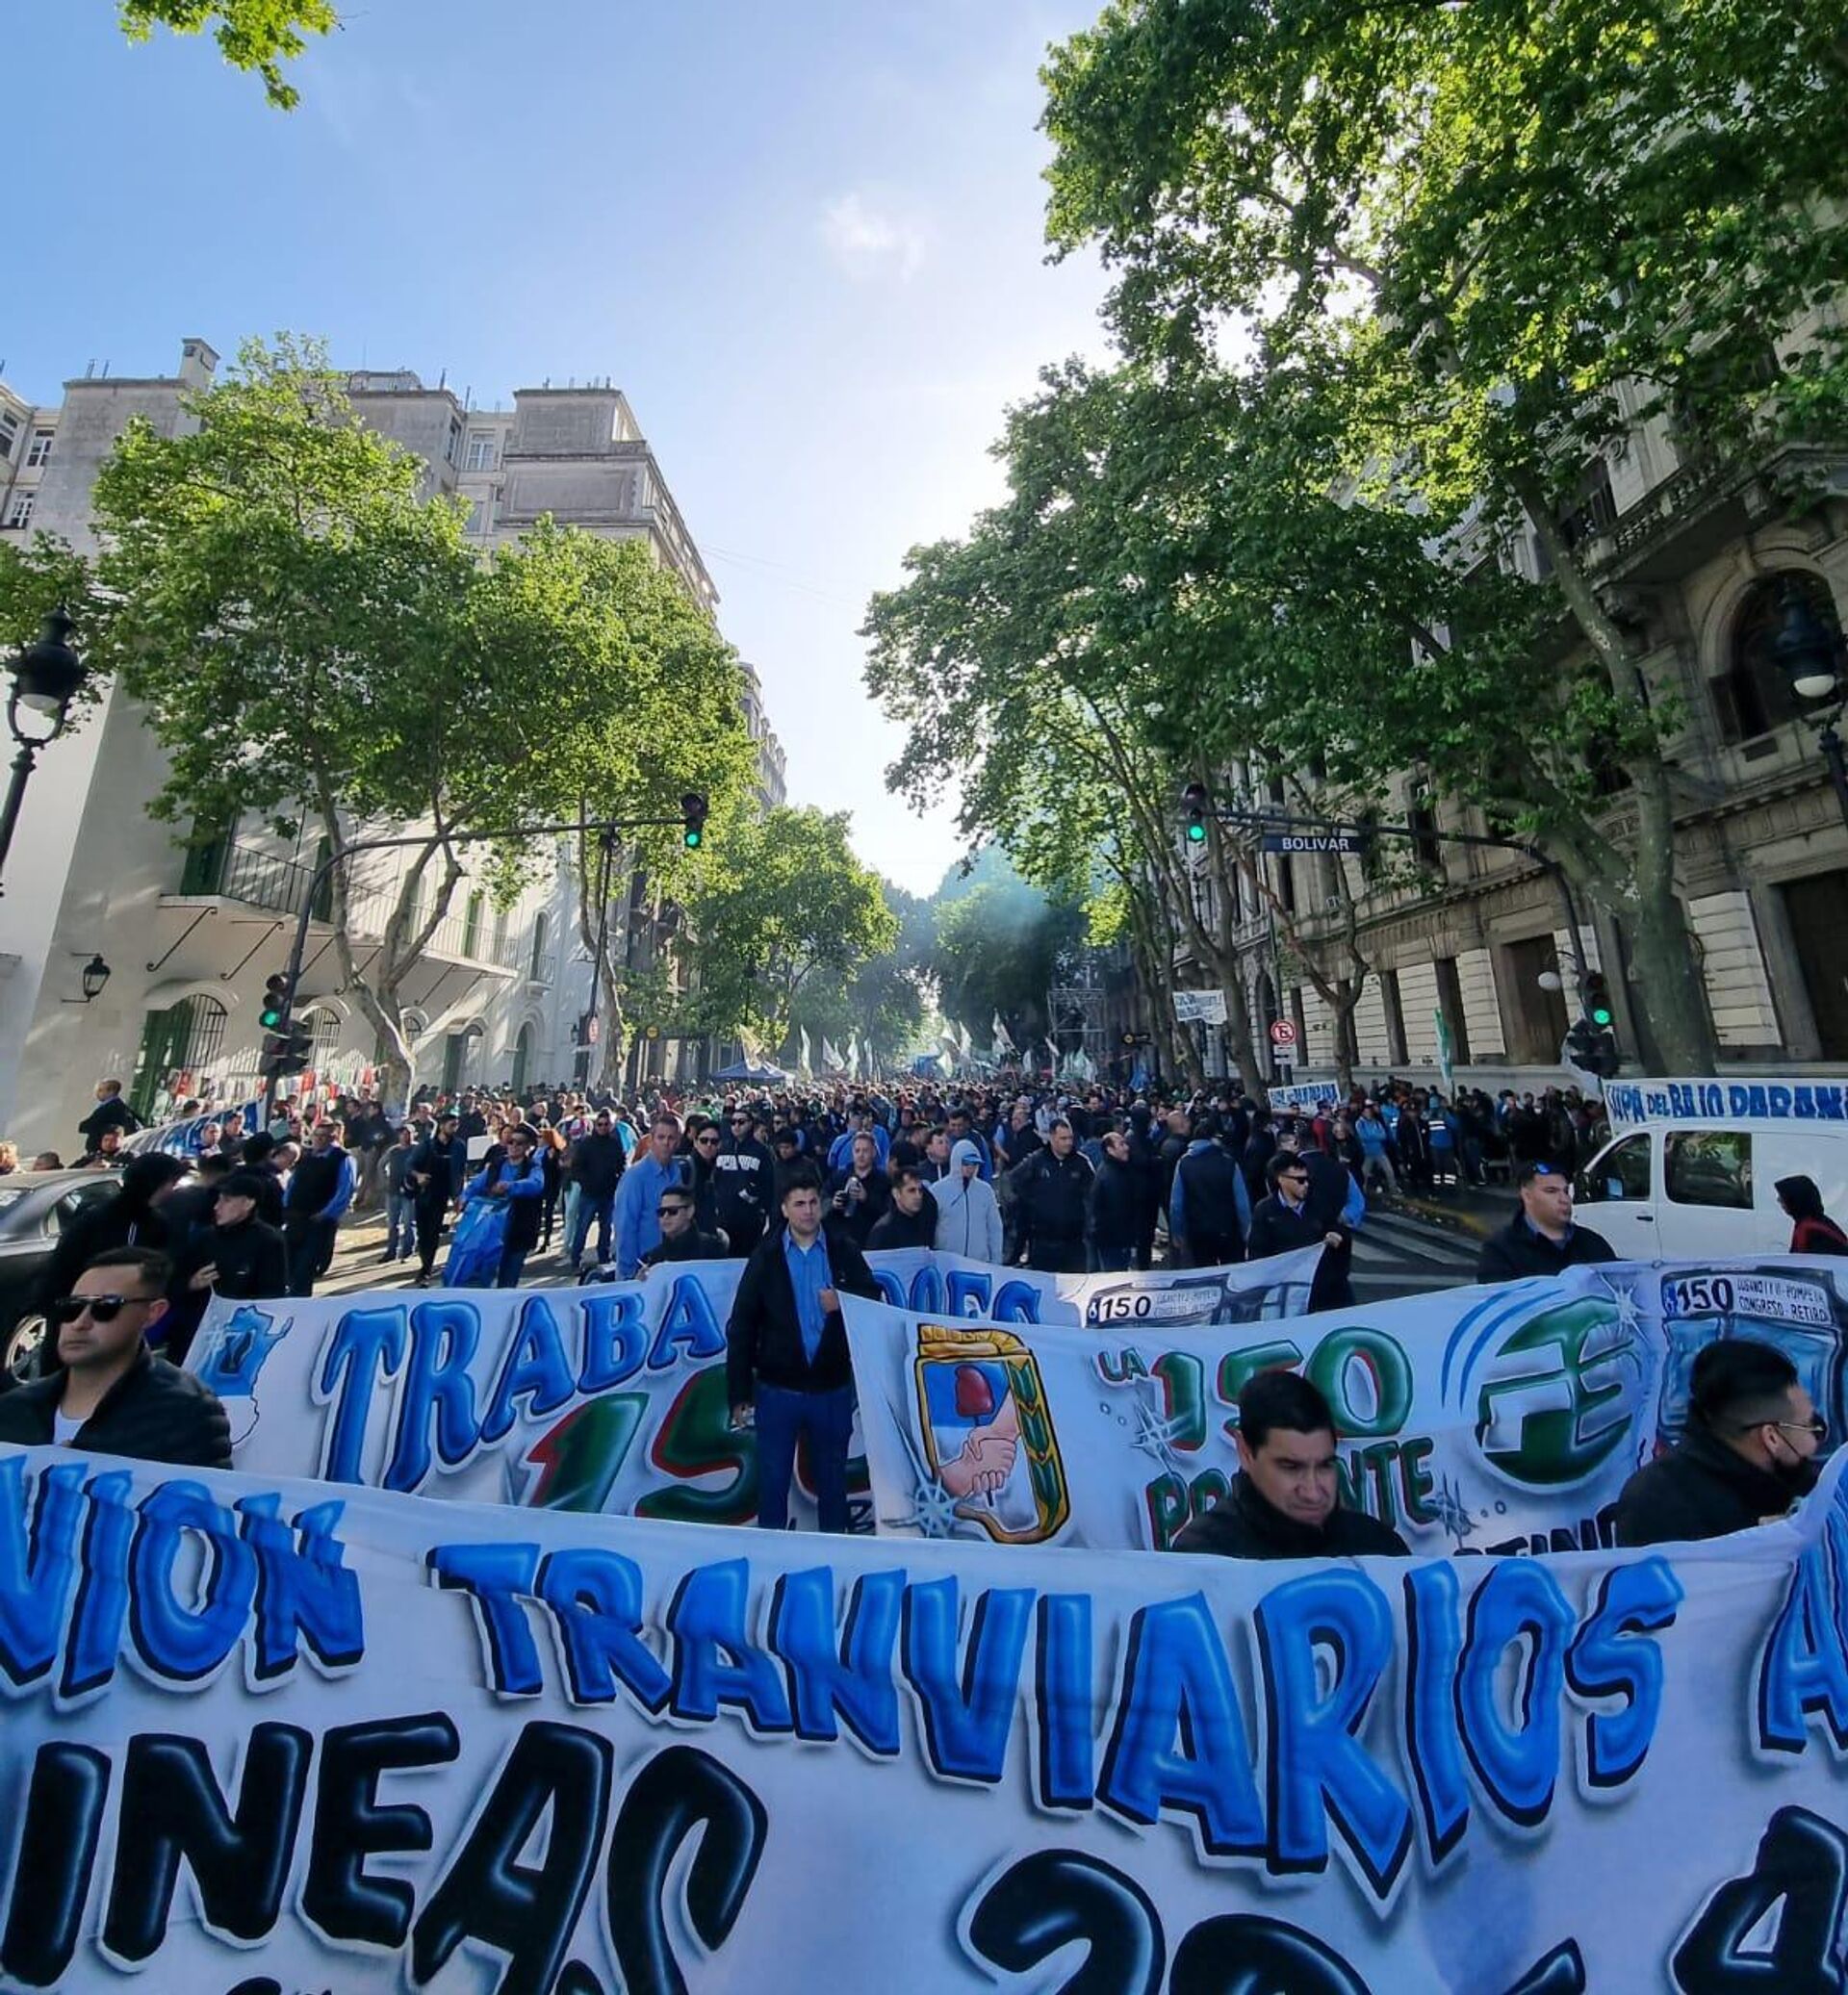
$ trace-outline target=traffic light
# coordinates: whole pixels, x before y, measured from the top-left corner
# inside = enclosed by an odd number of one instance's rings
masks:
[[[706,821],[708,809],[707,799],[703,793],[689,792],[682,795],[681,807],[684,826],[683,832],[683,845],[689,852],[703,849]]]
[[[1615,1015],[1606,977],[1601,972],[1586,972],[1581,988],[1580,1015],[1568,1032],[1564,1050],[1569,1061],[1582,1070],[1604,1080],[1613,1077],[1619,1070],[1622,1061],[1615,1032]]]
[[[1207,818],[1210,806],[1208,794],[1204,786],[1196,781],[1186,786],[1182,794],[1182,804],[1186,821],[1186,840],[1192,845],[1204,844],[1207,838]]]
[[[265,995],[259,1016],[259,1023],[264,1033],[274,1033],[283,1026],[287,1018],[289,1007],[289,980],[286,974],[275,974],[267,979]]]
[[[1608,1031],[1614,1027],[1615,1015],[1610,999],[1607,981],[1603,972],[1591,971],[1585,976],[1582,1008],[1584,1015],[1589,1022],[1600,1030]]]
[[[283,1020],[276,1032],[269,1034],[264,1038],[260,1073],[265,1077],[282,1077],[305,1071],[312,1060],[314,1037],[312,1029],[302,1024]]]

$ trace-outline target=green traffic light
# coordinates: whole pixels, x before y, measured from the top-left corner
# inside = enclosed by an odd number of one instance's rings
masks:
[[[1607,1006],[1594,1005],[1590,1012],[1591,1022],[1602,1029],[1610,1027],[1614,1021],[1614,1013]]]
[[[267,1032],[275,1031],[282,1023],[283,1014],[278,1009],[267,1008],[259,1015],[260,1026]]]
[[[703,831],[689,826],[683,833],[683,843],[687,850],[699,850],[703,845]]]
[[[1194,821],[1190,823],[1187,829],[1187,837],[1190,842],[1198,843],[1206,842],[1207,831],[1204,822]]]

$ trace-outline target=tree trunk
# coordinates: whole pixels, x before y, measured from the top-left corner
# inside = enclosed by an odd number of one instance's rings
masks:
[[[1660,1059],[1670,1072],[1701,1076],[1715,1071],[1717,1045],[1685,910],[1675,887],[1674,816],[1669,769],[1657,753],[1630,764],[1636,831],[1624,880],[1613,896],[1610,884],[1595,877],[1586,885],[1625,925],[1631,939],[1634,981],[1630,987],[1633,1008],[1647,1012]],[[1553,564],[1561,594],[1620,702],[1643,705],[1640,678],[1620,627],[1603,606],[1553,515],[1539,475],[1523,468],[1510,473],[1510,483]]]

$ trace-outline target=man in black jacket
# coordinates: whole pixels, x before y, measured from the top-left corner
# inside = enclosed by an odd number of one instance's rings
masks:
[[[101,1254],[74,1279],[70,1293],[54,1299],[50,1310],[63,1369],[0,1396],[0,1443],[65,1445],[101,1453],[190,1467],[230,1468],[230,1430],[222,1404],[200,1381],[148,1351],[145,1338],[166,1313],[171,1267],[165,1256],[149,1249],[123,1246]]]
[[[239,1300],[263,1300],[285,1297],[288,1292],[287,1250],[281,1231],[262,1221],[257,1210],[263,1183],[257,1171],[229,1173],[218,1186],[212,1225],[193,1232],[174,1257],[175,1271],[163,1352],[175,1364],[183,1363],[213,1293]]]
[[[1086,1272],[1086,1234],[1089,1199],[1093,1174],[1090,1162],[1077,1152],[1075,1133],[1070,1120],[1061,1119],[1052,1123],[1046,1144],[1007,1175],[1015,1198],[1013,1220],[1029,1267],[1042,1272]]]
[[[717,1223],[730,1241],[733,1256],[748,1257],[764,1235],[775,1201],[776,1159],[769,1147],[754,1137],[751,1110],[741,1104],[729,1113],[729,1133],[713,1163]]]
[[[1326,1247],[1340,1239],[1333,1229],[1320,1227],[1309,1208],[1310,1182],[1307,1162],[1294,1151],[1278,1151],[1266,1165],[1266,1180],[1270,1191],[1254,1209],[1247,1244],[1248,1258],[1254,1261],[1320,1243]]]
[[[598,1229],[596,1255],[600,1265],[614,1259],[613,1204],[626,1161],[620,1138],[615,1135],[612,1113],[606,1109],[596,1112],[591,1128],[578,1138],[572,1149],[568,1168],[578,1190],[578,1200],[566,1247],[566,1261],[574,1271],[580,1271],[593,1219]]]
[[[851,1364],[837,1292],[841,1290],[875,1300],[881,1293],[863,1256],[843,1230],[823,1233],[820,1186],[813,1171],[791,1177],[782,1199],[784,1226],[760,1243],[745,1266],[728,1327],[728,1384],[733,1425],[756,1425],[759,1527],[778,1530],[787,1528],[787,1499],[797,1445],[805,1432],[809,1442],[821,1530],[839,1533],[847,1531],[846,1470],[855,1404]]]
[[[1691,1400],[1686,1433],[1676,1448],[1633,1473],[1619,1497],[1614,1518],[1616,1543],[1623,1547],[1722,1537],[1781,1517],[1816,1483],[1816,1456],[1827,1431],[1790,1361],[1773,1346],[1742,1337],[1708,1343],[1697,1353],[1690,1376]]]
[[[863,1252],[874,1224],[886,1215],[890,1203],[890,1179],[879,1163],[876,1141],[870,1134],[861,1130],[853,1136],[849,1163],[831,1177],[823,1192],[832,1226],[844,1230]]]
[[[1102,1136],[1102,1157],[1088,1192],[1087,1218],[1091,1266],[1100,1272],[1128,1270],[1141,1237],[1143,1188],[1131,1161],[1129,1138],[1122,1131],[1112,1127]]]
[[[1172,1548],[1178,1551],[1257,1559],[1316,1558],[1357,1555],[1408,1556],[1408,1547],[1396,1531],[1367,1514],[1340,1504],[1334,1418],[1325,1398],[1312,1383],[1289,1370],[1266,1369],[1254,1375],[1239,1394],[1236,1443],[1241,1470],[1225,1498],[1183,1528]]]
[[[431,1279],[446,1215],[458,1196],[467,1176],[466,1142],[459,1134],[459,1114],[452,1109],[440,1113],[433,1132],[419,1144],[406,1176],[414,1193],[414,1216],[420,1266],[415,1286],[426,1287]]]
[[[661,1234],[660,1243],[641,1256],[642,1271],[662,1264],[732,1258],[725,1234],[701,1228],[697,1223],[694,1194],[689,1188],[670,1185],[660,1192],[656,1209]]]
[[[142,1126],[140,1118],[122,1096],[120,1080],[107,1079],[97,1083],[93,1093],[98,1106],[77,1125],[79,1133],[86,1140],[87,1149],[93,1152],[99,1148],[101,1136],[105,1130],[113,1129],[124,1137],[137,1133]]]
[[[76,1217],[62,1235],[36,1287],[40,1303],[74,1292],[77,1275],[97,1257],[113,1249],[129,1245],[165,1250],[172,1244],[162,1208],[188,1174],[183,1160],[156,1151],[132,1158],[123,1169],[116,1197],[98,1201]],[[47,1342],[40,1369],[56,1368],[52,1341]]]
[[[890,1207],[872,1226],[866,1241],[867,1251],[934,1246],[937,1212],[916,1166],[901,1165],[893,1172]]]
[[[1573,1266],[1604,1264],[1619,1258],[1608,1240],[1591,1229],[1575,1224],[1571,1179],[1553,1164],[1537,1160],[1524,1164],[1516,1177],[1522,1208],[1512,1220],[1482,1244],[1475,1276],[1478,1283],[1493,1283],[1538,1275],[1553,1275]]]

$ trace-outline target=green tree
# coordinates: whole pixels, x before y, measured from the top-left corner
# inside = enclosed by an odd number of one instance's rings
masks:
[[[851,850],[847,815],[781,806],[757,819],[743,814],[711,848],[713,863],[692,887],[684,908],[698,985],[689,1009],[704,1030],[724,1035],[746,1029],[773,1048],[784,1045],[806,994],[814,988],[840,990],[867,964],[894,949],[900,923],[886,903],[879,877],[860,863]]]
[[[1350,495],[1413,514],[1456,566],[1477,566],[1518,522],[1529,525],[1551,567],[1529,619],[1565,624],[1590,666],[1563,695],[1630,782],[1618,837],[1574,838],[1566,854],[1623,934],[1663,1061],[1687,1071],[1710,1065],[1713,1045],[1673,870],[1675,701],[1641,671],[1633,600],[1609,585],[1611,547],[1578,515],[1589,474],[1651,416],[1671,417],[1681,454],[1700,478],[1738,485],[1756,475],[1800,505],[1813,485],[1819,444],[1840,445],[1848,387],[1841,325],[1829,307],[1848,265],[1848,165],[1837,128],[1847,17],[1840,0],[1777,0],[1750,10],[1705,0],[1668,12],[1647,0],[1484,0],[1467,7],[1355,5],[1344,0],[1121,0],[1055,54],[1048,67],[1055,244],[1095,242],[1120,272],[1116,320],[1136,353],[1188,366],[1242,341],[1256,376],[1310,362],[1338,382],[1352,425],[1342,454]],[[1496,724],[1559,698],[1557,674],[1536,644],[1523,693],[1486,717]]]
[[[210,29],[226,63],[263,78],[270,103],[282,110],[295,109],[299,94],[282,74],[282,63],[304,54],[309,35],[325,35],[341,25],[333,0],[117,0],[122,31],[134,41],[147,41],[159,26],[189,36]]]
[[[639,875],[641,905],[684,900],[733,846],[750,809],[755,755],[743,721],[743,689],[733,652],[674,576],[637,541],[613,542],[543,519],[521,544],[501,550],[475,590],[474,641],[500,676],[533,692],[554,750],[529,758],[517,774],[528,821],[578,822],[585,828],[572,843],[579,936],[598,964],[599,1072],[605,1080],[621,1070],[632,998],[648,992],[651,1011],[662,1010],[661,992],[643,985],[626,931]],[[685,850],[680,821],[680,798],[691,790],[707,797],[708,839],[697,854]],[[612,840],[607,857],[594,824],[611,816],[664,820]]]
[[[730,654],[692,611],[696,631],[663,596],[644,553],[546,529],[484,572],[464,546],[457,503],[419,499],[419,461],[354,422],[318,347],[287,340],[246,346],[233,374],[187,405],[197,428],[171,438],[134,423],[97,479],[95,515],[106,545],[96,575],[112,651],[169,758],[155,814],[218,826],[253,810],[286,832],[314,818],[339,856],[368,836],[423,828],[400,874],[358,856],[331,871],[332,934],[345,985],[374,1030],[389,1087],[409,1081],[402,985],[433,937],[464,875],[461,840],[538,822],[653,810],[682,773],[675,734],[718,757],[717,806],[730,809],[746,757],[715,717],[738,693]],[[396,882],[378,951],[363,962],[350,917],[354,895],[379,878]],[[518,840],[490,850],[488,873],[503,900],[553,849]]]
[[[1061,953],[1078,946],[1085,934],[1085,917],[1073,899],[1055,900],[1021,876],[999,844],[985,844],[969,865],[951,868],[935,898],[936,931],[931,964],[943,1015],[968,1031],[973,1042],[985,1050],[990,1045],[993,1019],[998,1015],[1017,1047],[1044,1037],[1052,1027],[1046,1005]]]

